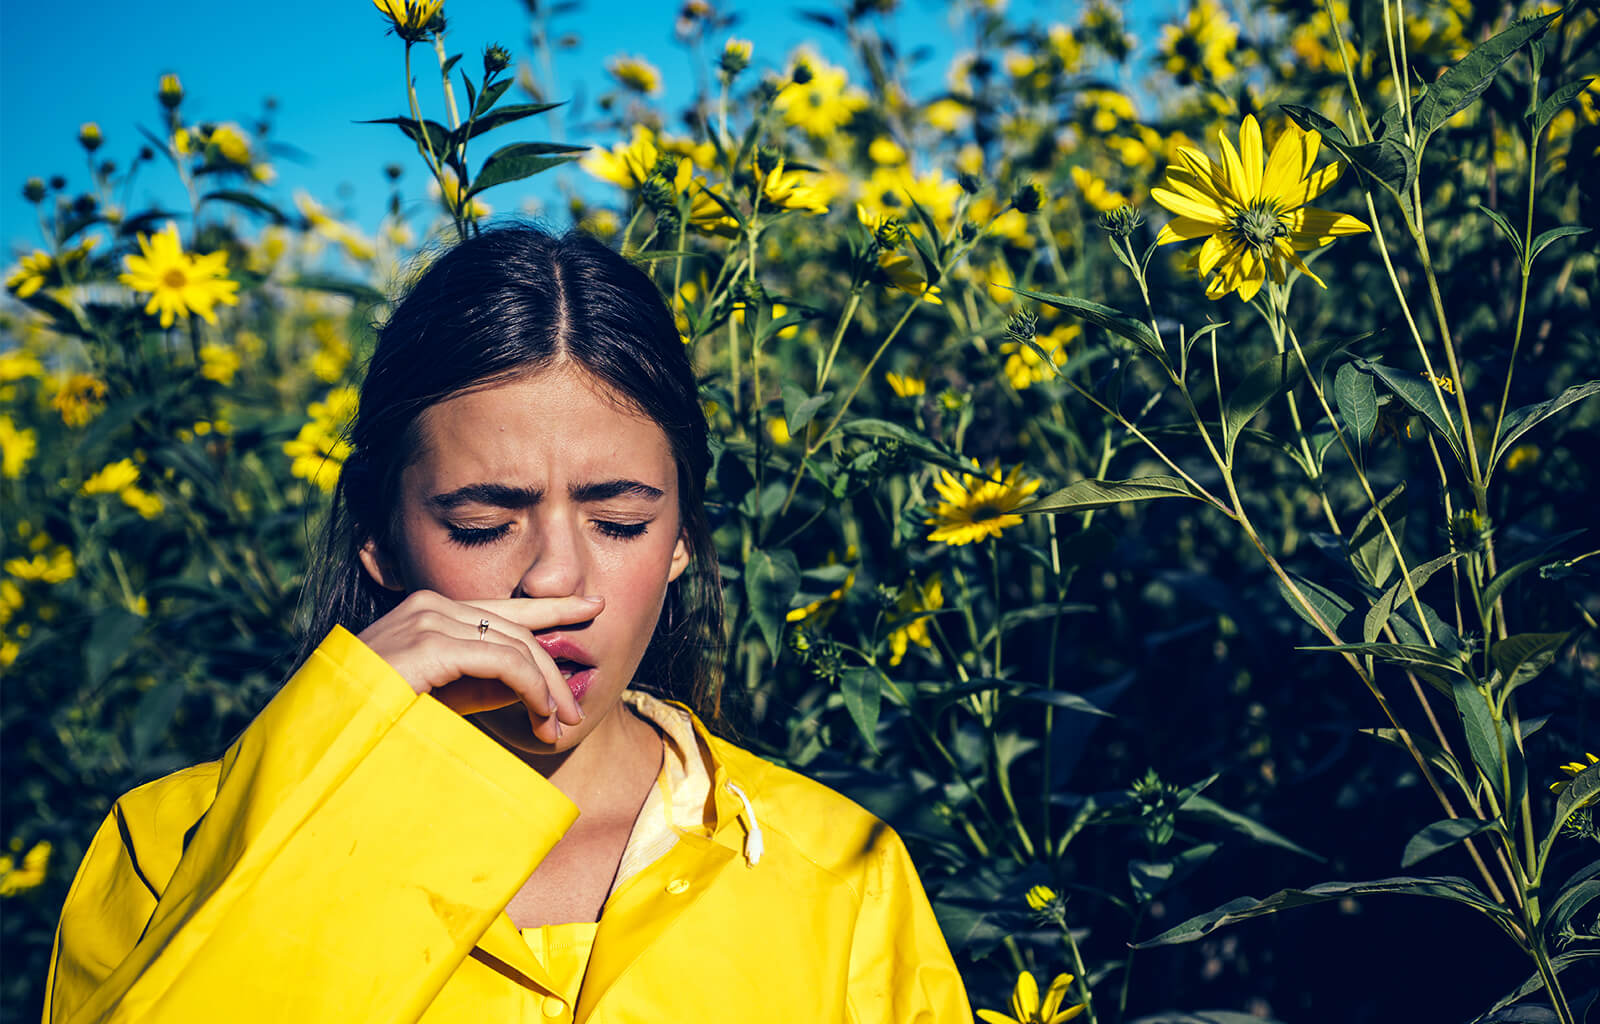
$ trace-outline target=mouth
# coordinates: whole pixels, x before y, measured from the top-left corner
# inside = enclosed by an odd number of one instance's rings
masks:
[[[572,693],[575,700],[581,701],[593,678],[596,666],[591,655],[578,645],[565,638],[557,636],[535,636],[535,639],[552,659]]]

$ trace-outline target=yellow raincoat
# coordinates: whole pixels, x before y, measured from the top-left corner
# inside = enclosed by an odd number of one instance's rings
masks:
[[[223,757],[136,789],[119,800],[96,836],[68,896],[57,935],[44,1012],[46,1024],[128,1021],[265,1022],[605,1022],[972,1022],[960,979],[904,847],[887,826],[834,792],[695,728],[713,784],[704,827],[679,830],[671,849],[620,884],[607,900],[575,1007],[567,1002],[502,908],[576,819],[578,810],[550,784],[433,697],[419,696],[375,652],[337,628]]]

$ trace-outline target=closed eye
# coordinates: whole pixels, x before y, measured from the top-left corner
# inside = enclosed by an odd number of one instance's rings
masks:
[[[595,520],[595,527],[602,534],[611,538],[624,540],[637,538],[645,534],[649,526],[649,522],[627,523],[604,520]]]
[[[450,541],[465,547],[473,547],[489,544],[504,537],[510,531],[510,522],[495,526],[483,528],[458,526],[454,524],[446,524]]]

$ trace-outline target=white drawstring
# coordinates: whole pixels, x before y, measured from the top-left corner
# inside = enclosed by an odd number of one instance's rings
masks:
[[[746,836],[744,850],[744,856],[751,867],[757,865],[764,851],[763,837],[752,806],[748,798],[739,786],[730,781],[725,787],[741,801],[746,827]]]

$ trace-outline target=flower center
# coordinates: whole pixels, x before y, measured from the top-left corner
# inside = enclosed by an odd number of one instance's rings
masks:
[[[1274,202],[1263,200],[1254,203],[1237,214],[1230,220],[1229,226],[1236,237],[1248,243],[1259,252],[1265,253],[1273,249],[1276,239],[1286,236],[1290,233],[1279,217]]]
[[[169,288],[177,289],[181,289],[189,283],[186,275],[182,269],[174,267],[168,270],[163,274],[162,283]]]
[[[991,503],[983,503],[974,507],[971,512],[971,522],[979,523],[999,518],[1004,514],[1003,510]]]

